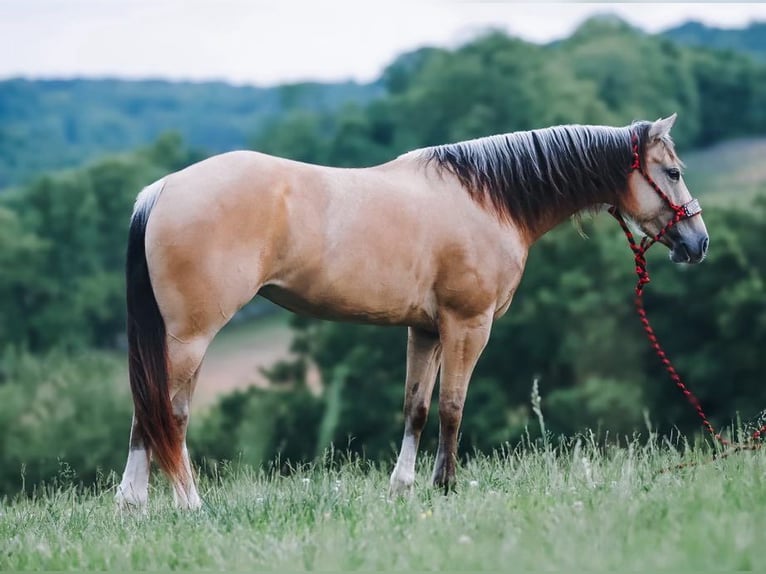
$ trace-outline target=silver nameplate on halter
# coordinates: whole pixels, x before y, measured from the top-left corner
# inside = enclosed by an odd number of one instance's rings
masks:
[[[702,212],[702,209],[698,199],[694,198],[682,206],[685,213],[685,217],[691,217]]]

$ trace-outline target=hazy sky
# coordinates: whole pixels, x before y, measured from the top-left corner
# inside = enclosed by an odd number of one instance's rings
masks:
[[[215,79],[263,85],[300,80],[373,79],[398,53],[424,45],[454,46],[489,27],[501,28],[528,40],[546,41],[567,35],[584,19],[594,13],[612,12],[649,31],[657,31],[691,18],[722,27],[740,26],[754,19],[766,20],[766,4],[607,4],[573,4],[383,1],[354,3],[317,0],[311,2],[232,0],[0,0],[0,77],[62,77],[79,76],[156,77],[200,80]]]

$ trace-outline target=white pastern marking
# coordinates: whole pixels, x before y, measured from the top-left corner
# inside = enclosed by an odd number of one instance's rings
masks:
[[[390,479],[390,489],[392,494],[398,494],[410,491],[415,479],[415,465],[417,453],[417,446],[414,435],[406,434],[403,439],[400,453],[394,470]]]
[[[150,467],[150,461],[146,450],[142,449],[130,450],[125,470],[115,498],[120,505],[137,506],[144,506],[148,500],[148,490]]]

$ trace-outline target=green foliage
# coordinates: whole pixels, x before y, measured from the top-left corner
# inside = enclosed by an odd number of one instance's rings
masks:
[[[555,388],[546,398],[545,406],[549,421],[553,428],[576,429],[583,430],[593,426],[610,435],[621,436],[631,436],[641,427],[643,422],[640,409],[643,399],[641,386],[629,381],[597,378],[589,378],[574,386],[566,388]]]
[[[147,145],[166,131],[178,131],[192,146],[203,147],[211,152],[221,152],[244,147],[247,141],[275,116],[293,110],[306,110],[312,112],[332,111],[348,102],[366,102],[380,92],[378,86],[349,82],[333,84],[303,83],[270,88],[238,87],[216,82],[176,83],[163,81],[73,80],[33,81],[21,79],[0,81],[0,188],[28,181],[39,172],[81,165],[111,153],[122,152]]]
[[[681,371],[686,375],[711,416],[719,422],[728,421],[727,417],[739,414],[747,421],[752,420],[766,403],[766,389],[762,384],[764,365],[760,351],[766,343],[766,289],[763,276],[766,260],[761,239],[766,231],[766,201],[760,198],[749,209],[712,211],[706,214],[706,222],[715,243],[702,267],[682,269],[682,275],[673,266],[654,264],[654,279],[647,299],[657,331],[665,335],[667,349]],[[649,405],[663,405],[668,417],[677,420],[680,410],[686,408],[671,385],[652,385],[644,388],[651,396]],[[662,374],[655,358],[647,352],[645,369],[659,380]],[[687,410],[686,421],[693,421],[693,416]]]
[[[383,73],[382,82],[389,93],[364,107],[348,106],[332,113],[302,111],[277,119],[252,142],[256,149],[303,160],[343,166],[359,166],[382,161],[414,148],[493,134],[566,123],[625,125],[635,119],[656,118],[679,110],[682,119],[673,135],[680,146],[707,145],[735,135],[763,133],[766,129],[766,66],[743,55],[685,48],[662,37],[647,35],[615,18],[593,18],[582,25],[569,39],[549,45],[531,44],[494,31],[455,50],[423,49],[399,57]]]
[[[291,462],[310,460],[316,455],[317,433],[320,427],[325,403],[324,399],[313,396],[306,388],[292,389],[288,388],[266,391],[254,387],[243,391],[236,391],[223,397],[215,408],[189,427],[189,447],[192,455],[210,468],[228,461],[235,461],[251,466],[257,467],[267,461],[278,457],[286,463]]]
[[[700,96],[700,116],[705,120],[699,122],[699,142],[707,145],[725,137],[755,133],[764,133],[766,129],[766,111],[764,111],[764,99],[766,99],[766,65],[754,65],[744,57],[733,53],[725,54],[714,52],[699,51],[694,55],[695,79]],[[726,102],[725,106],[720,105],[722,101]]]
[[[0,350],[9,343],[34,351],[44,351],[53,347],[76,349],[115,346],[124,326],[124,253],[129,219],[137,193],[144,186],[168,171],[178,169],[201,158],[198,153],[187,149],[177,135],[166,134],[153,145],[130,156],[107,158],[80,170],[42,177],[21,190],[0,197],[0,262],[4,271],[0,276]]]
[[[25,488],[28,492],[43,482],[64,481],[68,484],[92,484],[99,475],[120,467],[127,452],[127,439],[130,428],[131,402],[125,385],[117,385],[116,374],[123,374],[113,358],[93,353],[71,358],[60,351],[37,357],[7,351],[0,362],[0,471],[0,494],[14,494]]]
[[[33,310],[31,301],[35,299],[35,291],[40,289],[38,272],[49,244],[33,233],[26,231],[15,212],[0,206],[0,267],[3,271],[0,275],[0,318],[0,342],[18,342],[19,338],[18,327],[24,324]]]

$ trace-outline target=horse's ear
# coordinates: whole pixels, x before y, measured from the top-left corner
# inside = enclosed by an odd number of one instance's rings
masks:
[[[677,117],[677,113],[674,113],[670,116],[663,119],[659,119],[653,123],[649,130],[648,136],[650,141],[657,141],[668,136],[670,131],[674,124]]]

